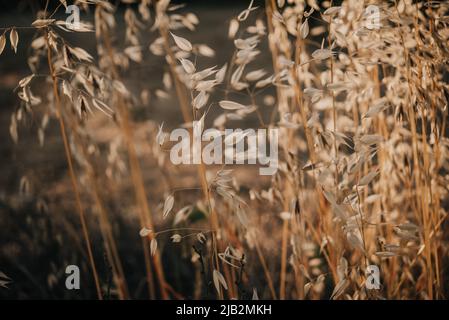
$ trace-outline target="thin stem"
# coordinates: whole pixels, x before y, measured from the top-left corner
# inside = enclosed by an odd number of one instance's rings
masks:
[[[46,36],[47,46],[47,56],[48,64],[52,78],[53,86],[53,94],[54,94],[61,134],[63,141],[66,159],[67,160],[69,172],[73,190],[74,191],[79,215],[89,260],[93,275],[98,298],[101,301],[103,297],[100,286],[99,279],[94,260],[91,245],[91,243],[86,223],[84,210],[81,202],[78,185],[72,161],[72,157],[64,123],[63,116],[63,112],[57,86],[57,82],[52,61],[52,56],[51,47],[48,39],[49,35],[47,30]]]
[[[139,162],[133,141],[133,134],[126,105],[122,96],[118,92],[116,95],[118,103],[117,103],[120,119],[121,128],[125,139],[128,152],[132,180],[136,194],[136,199],[140,206],[141,210],[139,211],[141,227],[149,227],[151,230],[153,225],[150,209],[146,197],[146,193]],[[153,261],[156,273],[159,283],[159,288],[163,299],[168,299],[168,295],[166,287],[164,274],[158,251],[153,256]],[[118,72],[114,64],[112,45],[111,46],[109,32],[107,28],[102,29],[104,35],[103,37],[106,48],[106,52],[111,62],[111,67],[112,77],[116,79],[119,77]],[[150,295],[152,295],[152,275],[148,246],[148,242],[143,239],[144,247],[144,254],[147,273],[147,280],[149,287]]]

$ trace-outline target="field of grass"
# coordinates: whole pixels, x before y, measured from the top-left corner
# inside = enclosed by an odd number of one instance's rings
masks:
[[[357,1],[271,0],[223,2],[152,0],[18,1],[0,11],[0,169],[0,299],[335,299],[447,299],[449,271],[449,131],[447,127],[449,95],[449,4],[444,1]],[[177,143],[170,138],[171,131],[182,128],[188,133],[232,129],[277,130],[278,136],[270,136],[267,148],[278,147],[277,170],[271,175],[260,174],[264,163],[250,164],[250,153],[244,154],[245,163],[208,163],[176,164],[171,154]],[[68,265],[78,266],[80,290],[67,289]],[[244,146],[250,148],[252,140],[243,138]]]

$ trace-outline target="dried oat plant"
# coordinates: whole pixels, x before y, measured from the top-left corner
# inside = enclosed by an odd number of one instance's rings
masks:
[[[159,299],[448,299],[449,229],[448,223],[449,145],[447,124],[449,88],[449,5],[444,1],[378,1],[252,0],[232,8],[232,19],[215,22],[226,25],[226,44],[216,47],[204,43],[204,29],[189,5],[173,4],[168,0],[82,0],[72,1],[81,11],[81,20],[75,29],[65,21],[64,10],[73,3],[63,0],[47,1],[28,25],[0,25],[0,59],[7,55],[20,59],[20,46],[27,47],[28,74],[15,87],[17,106],[10,118],[9,131],[16,148],[21,148],[21,136],[26,127],[36,131],[40,152],[61,140],[62,146],[50,149],[64,154],[68,176],[50,181],[31,180],[24,172],[18,177],[21,193],[1,197],[10,209],[21,213],[33,208],[35,215],[6,215],[2,227],[40,222],[34,230],[2,237],[0,296],[8,296],[1,287],[9,287],[16,296],[33,297],[29,287],[14,283],[18,273],[26,273],[43,297],[70,297],[69,293],[54,289],[68,263],[82,266],[88,288],[83,298],[114,299],[148,298]],[[200,134],[209,128],[279,129],[279,159],[277,172],[271,176],[258,176],[256,165],[209,165],[203,161],[190,165],[174,165],[170,160],[170,130],[181,127]],[[22,256],[27,245],[49,254],[36,254],[36,259],[42,259],[45,281]],[[367,286],[372,265],[380,270],[379,288]]]

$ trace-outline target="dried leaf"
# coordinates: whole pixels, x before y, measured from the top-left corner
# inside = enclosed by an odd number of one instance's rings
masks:
[[[183,68],[187,74],[193,74],[196,70],[196,69],[193,63],[189,60],[184,58],[181,58],[179,59],[181,63]]]
[[[403,223],[396,226],[402,230],[410,231],[415,232],[416,232],[420,229],[419,228],[416,224],[408,222],[407,223]]]
[[[221,83],[225,80],[224,79],[226,73],[227,67],[227,62],[216,74],[215,78],[217,83]]]
[[[349,281],[348,279],[344,279],[337,283],[337,284],[334,289],[332,294],[330,298],[331,300],[336,299],[342,294],[343,294],[345,290],[348,286],[349,285]]]
[[[124,84],[119,80],[114,80],[113,83],[114,90],[115,89],[124,96],[127,97],[131,94],[130,93]]]
[[[199,81],[203,80],[208,77],[212,75],[218,71],[214,69],[217,67],[215,66],[203,70],[192,75],[192,80]]]
[[[32,41],[31,46],[33,49],[37,50],[44,47],[46,44],[45,38],[42,36],[37,38]]]
[[[170,90],[172,87],[172,80],[169,72],[165,72],[163,76],[163,80],[162,80],[164,87],[166,90]]]
[[[379,135],[365,135],[361,137],[360,140],[362,143],[368,145],[377,144],[383,141],[383,137]]]
[[[93,61],[93,58],[88,52],[83,49],[79,47],[73,47],[75,48],[69,47],[67,47],[71,54],[72,54],[78,59],[82,61],[86,61],[91,62]]]
[[[211,58],[215,56],[215,50],[214,50],[208,46],[203,44],[199,45],[197,49],[198,49],[198,53],[203,56],[207,57],[211,57]]]
[[[17,49],[19,38],[18,34],[15,28],[12,28],[10,32],[10,42],[11,46],[13,49],[15,53],[17,53]]]
[[[51,24],[56,20],[54,19],[36,19],[32,24],[33,27],[40,28],[45,27]]]
[[[245,65],[241,65],[236,69],[232,75],[230,80],[232,85],[235,87],[235,84],[239,83],[241,78],[242,77]]]
[[[393,252],[387,251],[384,251],[380,252],[376,252],[375,255],[382,258],[388,258],[392,257],[397,256],[397,254]]]
[[[156,238],[153,238],[150,243],[150,251],[152,256],[154,256],[156,252],[158,244]]]
[[[284,18],[280,12],[276,10],[274,10],[272,15],[272,19],[281,23],[285,23]]]
[[[302,39],[306,39],[309,33],[309,28],[308,19],[307,19],[301,24],[300,29],[300,35]]]
[[[193,107],[198,110],[202,108],[207,102],[209,98],[209,94],[208,94],[204,91],[202,91],[193,99],[192,104]]]
[[[328,15],[330,16],[338,13],[341,9],[341,7],[337,6],[333,7],[331,7],[324,11],[323,15]]]
[[[310,290],[310,289],[313,285],[313,283],[311,282],[309,282],[305,284],[304,287],[304,295],[307,296],[307,295]]]
[[[330,83],[326,85],[326,88],[331,91],[338,91],[345,90],[349,90],[351,89],[353,85],[352,82],[336,82],[334,83]]]
[[[223,100],[219,102],[220,107],[221,107],[226,110],[237,110],[244,109],[247,107],[239,103],[227,100]]]
[[[14,114],[13,113],[11,117],[11,121],[10,125],[9,130],[11,137],[16,145],[18,141],[18,135],[17,124],[16,115]]]
[[[34,74],[33,74],[31,75],[30,75],[24,78],[19,81],[19,87],[23,87],[22,88],[28,85],[33,78],[34,76]]]
[[[0,37],[0,55],[1,55],[5,47],[6,43],[6,38],[4,32]]]
[[[318,60],[324,60],[330,58],[333,54],[334,56],[334,52],[328,49],[316,49],[312,54],[313,59]]]
[[[238,20],[234,19],[232,19],[229,24],[228,37],[233,40],[237,32],[239,27],[239,23]]]
[[[337,273],[339,277],[339,280],[342,280],[346,278],[348,273],[348,261],[343,257],[341,257],[339,263],[337,267]]]
[[[264,69],[260,69],[250,72],[245,76],[246,80],[251,81],[257,81],[264,76],[265,76],[266,72]]]
[[[390,105],[387,104],[386,101],[380,101],[380,102],[370,107],[364,116],[364,118],[367,118],[375,116],[379,113],[383,111],[389,107]]]
[[[228,287],[225,280],[223,276],[219,271],[214,269],[213,274],[213,279],[214,285],[217,291],[217,293],[220,293],[220,283],[226,291],[228,288]]]
[[[195,89],[198,91],[208,91],[212,89],[217,83],[218,82],[214,79],[212,80],[205,81],[201,81],[196,85]]]
[[[0,280],[0,287],[2,287],[8,289],[7,283],[8,284],[11,282],[9,281]]]
[[[62,84],[62,88],[63,94],[67,96],[73,102],[72,91],[71,87],[66,80],[63,80]]]
[[[142,48],[139,46],[133,46],[125,48],[124,52],[129,58],[135,62],[139,63],[142,62],[142,57],[143,59],[142,52]]]
[[[252,300],[259,300],[258,294],[257,293],[257,289],[255,288],[253,288]]]
[[[152,233],[152,230],[145,227],[144,227],[140,230],[139,235],[142,237],[146,237]]]
[[[176,44],[181,50],[189,52],[193,50],[192,45],[187,39],[174,35],[176,34],[170,33],[172,36]]]
[[[292,218],[292,214],[291,213],[287,211],[284,211],[280,213],[280,218],[283,220],[290,220]]]
[[[45,133],[43,129],[42,128],[38,128],[38,136],[39,144],[41,147],[44,146],[45,138]]]
[[[174,205],[174,197],[171,193],[165,200],[164,204],[163,213],[163,219],[165,219],[172,209]]]
[[[262,88],[266,86],[271,84],[273,79],[273,77],[268,77],[268,78],[258,81],[255,86],[257,88]]]
[[[201,134],[203,132],[204,128],[204,124],[206,113],[204,113],[200,120],[196,121],[193,126],[194,132],[197,134]]]
[[[0,279],[13,280],[11,278],[6,275],[6,274],[1,271],[0,272]]]
[[[102,101],[98,99],[94,98],[90,101],[92,101],[93,106],[107,115],[110,116],[114,113],[113,110]]]
[[[416,235],[416,232],[414,231],[404,230],[398,227],[394,227],[393,229],[396,235],[402,239],[408,241],[415,241],[419,239]]]
[[[378,171],[374,171],[372,172],[371,172],[365,176],[361,178],[358,184],[358,186],[363,186],[367,185],[377,176],[379,172]]]

